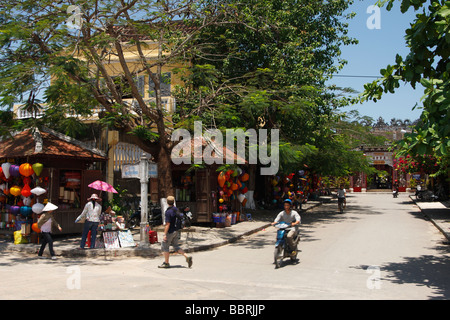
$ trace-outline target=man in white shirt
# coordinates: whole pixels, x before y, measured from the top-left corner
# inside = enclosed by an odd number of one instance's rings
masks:
[[[100,222],[100,216],[102,212],[102,206],[97,202],[101,200],[94,192],[91,197],[87,199],[88,201],[85,206],[81,215],[79,216],[86,217],[85,221],[80,246],[81,249],[85,249],[84,248],[89,231],[91,231],[91,242],[90,247],[91,249],[95,248],[95,244],[98,226]]]
[[[337,189],[338,205],[338,210],[339,208],[339,204],[343,202],[344,206],[345,209],[346,205],[346,190],[342,187],[344,186],[340,185],[338,191]]]
[[[274,225],[280,222],[284,222],[290,224],[293,228],[289,231],[287,236],[287,240],[289,247],[294,248],[295,246],[294,242],[294,238],[298,232],[298,229],[301,222],[301,218],[297,211],[292,210],[292,201],[289,199],[284,199],[284,210],[279,213],[272,224]]]

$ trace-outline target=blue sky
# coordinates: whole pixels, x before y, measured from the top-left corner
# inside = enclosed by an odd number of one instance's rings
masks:
[[[355,0],[349,11],[357,13],[355,17],[349,21],[349,36],[359,40],[359,44],[355,45],[342,47],[342,58],[349,62],[337,75],[368,76],[380,76],[379,70],[395,63],[395,57],[398,52],[404,58],[409,52],[404,39],[405,31],[413,21],[416,13],[411,9],[405,14],[400,13],[399,2],[389,11],[382,7],[380,13],[380,29],[368,29],[366,23],[373,13],[367,13],[367,8],[376,3],[376,0]],[[415,120],[419,118],[422,109],[411,110],[415,104],[421,105],[420,100],[423,95],[423,87],[417,86],[415,90],[408,84],[402,84],[395,94],[385,94],[377,103],[371,102],[347,107],[342,111],[353,110],[358,110],[360,114],[372,117],[376,120],[380,116],[388,121],[393,118]],[[376,79],[371,78],[334,77],[329,83],[335,84],[342,87],[351,87],[359,92],[363,92],[363,85]]]

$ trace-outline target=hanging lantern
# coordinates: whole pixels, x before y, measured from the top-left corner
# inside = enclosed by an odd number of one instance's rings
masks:
[[[31,189],[29,185],[27,184],[25,184],[21,191],[21,195],[27,198],[28,197],[30,197],[32,193],[31,194]]]
[[[10,188],[10,192],[13,196],[17,196],[21,195],[21,188],[18,186],[16,185]]]
[[[32,212],[32,208],[28,206],[24,206],[20,207],[20,214],[25,217],[28,217]]]
[[[47,191],[43,188],[39,187],[36,187],[32,189],[31,192],[31,193],[37,195],[35,196],[39,196],[45,193]]]
[[[10,170],[9,172],[11,164],[7,162],[6,162],[1,165],[1,167],[2,169],[6,179],[9,179],[10,175]]]
[[[234,183],[231,185],[231,190],[236,191],[234,190],[238,190],[239,186],[238,188],[238,184]]]
[[[21,165],[20,165],[19,169],[19,173],[24,176],[27,177],[31,176],[34,172],[32,167],[29,163],[25,163]]]
[[[37,232],[35,233],[40,233],[41,231],[39,228],[37,223],[33,223],[31,227],[33,231]]]
[[[19,206],[14,205],[10,207],[10,213],[14,215],[16,215],[20,213],[20,206]]]
[[[43,164],[39,163],[36,163],[32,165],[32,168],[34,172],[37,175],[35,176],[40,176],[41,173],[43,169]]]
[[[241,177],[241,181],[245,182],[246,181],[249,179],[249,174],[248,173],[244,173]]]
[[[9,169],[10,174],[11,176],[16,177],[20,176],[19,166],[15,165],[11,165]]]
[[[220,172],[218,178],[218,182],[220,187],[223,187],[225,183],[226,179],[225,174],[222,172]]]
[[[37,203],[32,206],[32,211],[37,214],[41,214],[45,206],[43,205],[45,204]]]
[[[22,196],[23,198],[23,204],[26,206],[30,206],[32,202],[32,199],[30,197],[26,197]]]

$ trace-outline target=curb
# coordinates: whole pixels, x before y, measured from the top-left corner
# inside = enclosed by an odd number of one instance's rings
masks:
[[[414,200],[410,194],[409,197],[413,202],[420,210],[423,215],[429,220],[433,223],[433,224],[444,236],[447,240],[449,243],[450,241],[450,233],[445,231],[444,227],[438,222],[425,212],[427,210],[422,208],[417,202],[415,199]]]

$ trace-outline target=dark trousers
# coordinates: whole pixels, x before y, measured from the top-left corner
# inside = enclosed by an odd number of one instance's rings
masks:
[[[97,230],[99,223],[100,222],[96,222],[86,221],[84,225],[81,242],[80,245],[81,248],[84,248],[89,231],[91,231],[91,242],[90,247],[91,249],[95,248],[95,243],[97,234]]]
[[[51,233],[46,232],[42,232],[42,242],[41,247],[39,251],[38,256],[42,256],[44,250],[48,242],[50,254],[53,257],[55,254],[53,248],[53,240],[51,236]]]

